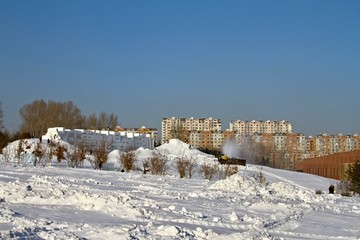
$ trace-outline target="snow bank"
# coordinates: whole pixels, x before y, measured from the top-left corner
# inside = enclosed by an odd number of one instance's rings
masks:
[[[74,169],[54,166],[42,167],[14,167],[15,159],[11,159],[10,163],[0,162],[0,239],[151,239],[214,239],[317,239],[321,240],[336,239],[360,239],[360,231],[358,226],[360,197],[344,198],[336,194],[316,195],[313,186],[327,188],[329,180],[317,176],[249,165],[245,167],[239,165],[239,172],[225,179],[208,181],[199,176],[188,179],[179,179],[178,175],[155,176],[134,171],[127,173],[116,171],[103,171],[84,168]],[[186,156],[194,158],[198,164],[207,163],[218,164],[215,157],[201,152],[177,140],[173,140],[155,150],[151,150],[139,148],[135,151],[138,161],[149,158],[154,151],[165,155],[174,164],[176,159]],[[115,150],[109,154],[108,163],[117,164],[121,152]],[[15,142],[7,146],[14,152],[18,143]],[[260,171],[267,181],[260,181]]]

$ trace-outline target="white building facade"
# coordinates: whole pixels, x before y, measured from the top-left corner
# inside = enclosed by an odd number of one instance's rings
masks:
[[[46,139],[53,140],[62,140],[70,144],[74,145],[79,142],[84,143],[90,150],[94,149],[104,142],[107,144],[109,152],[110,151],[117,149],[121,151],[135,150],[141,147],[152,150],[154,147],[154,140],[150,134],[143,134],[135,132],[121,132],[102,130],[95,130],[73,129],[66,129],[62,127],[56,127],[54,128],[49,128],[46,134],[42,137],[45,141]]]
[[[284,133],[282,134],[292,133],[292,123],[288,121],[283,120],[279,121],[273,121],[269,120],[265,121],[252,120],[250,121],[236,120],[230,122],[230,131],[236,132],[243,135],[264,134],[264,133],[273,134]]]

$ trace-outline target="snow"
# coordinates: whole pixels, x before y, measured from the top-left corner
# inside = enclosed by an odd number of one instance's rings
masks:
[[[252,165],[240,166],[238,173],[225,179],[215,178],[211,181],[203,179],[198,170],[192,179],[179,179],[174,163],[177,159],[185,157],[194,159],[199,164],[218,164],[214,156],[205,154],[178,140],[172,140],[154,150],[140,148],[135,151],[139,165],[156,151],[167,156],[169,167],[167,174],[162,176],[147,174],[137,171],[126,173],[118,171],[104,171],[92,169],[90,164],[84,164],[84,168],[68,168],[66,162],[58,165],[54,159],[53,163],[45,166],[18,165],[14,153],[10,162],[0,161],[0,239],[182,239],[321,239],[360,239],[360,197],[343,197],[338,194],[327,194],[330,183],[335,185],[337,181],[313,175]],[[109,162],[114,164],[116,169],[122,169],[117,159],[121,152],[115,150],[109,154]],[[6,147],[14,152],[18,145],[17,141]],[[260,173],[265,177],[265,181],[259,181]],[[324,194],[315,194],[315,190],[321,190]],[[29,145],[36,140],[26,140]]]

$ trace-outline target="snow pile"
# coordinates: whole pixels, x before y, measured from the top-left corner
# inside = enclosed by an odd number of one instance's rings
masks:
[[[277,196],[281,197],[284,199],[300,200],[309,203],[310,203],[317,200],[316,199],[320,198],[320,196],[316,195],[314,195],[314,191],[310,191],[310,190],[292,185],[286,182],[275,182],[270,185],[269,188],[272,189],[273,193]]]
[[[257,180],[253,177],[248,175],[245,173],[240,169],[240,173],[231,176],[225,179],[216,181],[215,183],[209,186],[209,189],[216,190],[226,191],[231,192],[237,192],[243,194],[250,195],[255,193],[261,189],[264,189],[264,186]]]
[[[196,159],[196,163],[199,165],[206,164],[218,164],[218,162],[217,158],[212,155],[208,154],[202,152],[197,149],[191,147],[190,145],[183,142],[177,139],[172,139],[168,142],[156,148],[161,154],[165,155],[170,159],[168,160],[174,161],[180,158],[185,158],[189,160],[194,159]]]

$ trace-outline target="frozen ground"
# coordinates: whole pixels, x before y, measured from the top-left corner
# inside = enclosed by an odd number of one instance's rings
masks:
[[[179,239],[345,239],[360,239],[360,197],[343,197],[338,194],[331,195],[326,193],[328,186],[336,181],[316,176],[264,167],[262,171],[258,166],[252,165],[239,168],[239,173],[226,179],[204,180],[199,173],[191,179],[180,179],[170,162],[178,155],[186,155],[196,159],[201,163],[208,162],[216,165],[214,158],[189,147],[179,141],[173,141],[157,149],[168,156],[170,168],[167,176],[156,176],[135,171],[128,173],[94,170],[88,167],[77,169],[53,166],[47,167],[14,167],[15,160],[11,163],[0,162],[0,239]],[[260,184],[255,177],[261,170],[267,181],[266,185]],[[149,150],[137,149],[137,155],[140,159],[149,156]],[[109,161],[114,161],[116,152],[112,152]],[[324,194],[315,194],[315,190],[322,190]]]

